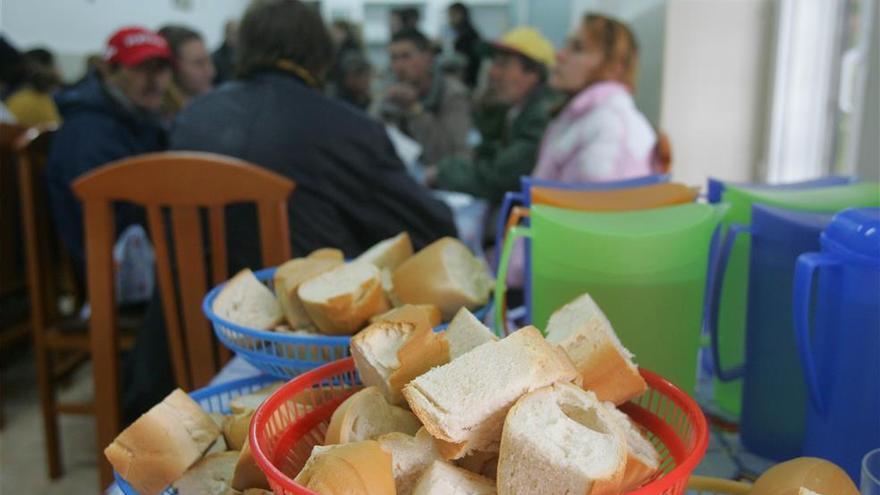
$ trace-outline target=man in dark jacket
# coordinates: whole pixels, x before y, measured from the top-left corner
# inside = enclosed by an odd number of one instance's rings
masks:
[[[78,272],[82,277],[84,264],[82,210],[80,203],[71,190],[71,183],[83,174],[115,160],[165,149],[167,142],[166,132],[160,125],[157,112],[171,80],[171,52],[164,39],[155,33],[143,28],[133,27],[120,30],[109,39],[105,59],[110,68],[104,81],[94,75],[58,95],[56,101],[64,121],[53,142],[47,165],[50,201],[57,231],[76,262]],[[137,216],[133,209],[119,207],[116,218],[118,231],[134,221]]]
[[[244,159],[292,179],[298,184],[289,202],[293,254],[303,255],[314,249],[327,246],[341,248],[351,258],[378,241],[407,230],[417,248],[445,235],[456,235],[449,209],[410,179],[394,150],[384,128],[356,110],[323,95],[317,85],[332,60],[333,44],[317,12],[297,0],[263,0],[252,5],[242,22],[239,35],[239,79],[194,102],[179,115],[171,139],[172,149],[216,152]],[[250,208],[231,209],[228,220],[230,268],[258,267],[259,242]]]

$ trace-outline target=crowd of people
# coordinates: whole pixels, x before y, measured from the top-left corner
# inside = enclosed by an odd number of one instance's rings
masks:
[[[353,257],[378,241],[406,229],[417,248],[457,231],[449,208],[429,192],[431,188],[466,192],[496,206],[506,191],[518,189],[520,175],[570,182],[608,181],[648,175],[662,165],[654,129],[633,103],[639,47],[628,26],[604,15],[585,15],[559,52],[538,30],[518,26],[496,40],[483,40],[467,6],[457,2],[448,8],[448,25],[439,39],[431,40],[419,30],[419,10],[412,8],[395,9],[389,18],[388,73],[376,69],[370,62],[355,24],[340,19],[327,26],[316,9],[297,0],[254,0],[239,22],[226,23],[223,43],[212,55],[198,31],[174,24],[153,31],[143,27],[126,27],[109,36],[103,56],[90,58],[87,74],[77,83],[64,87],[52,54],[43,48],[20,53],[4,39],[0,50],[3,60],[0,119],[27,126],[60,123],[50,153],[47,172],[52,209],[58,232],[82,270],[84,262],[81,208],[70,187],[74,179],[111,161],[164,149],[210,151],[242,159],[294,180],[298,185],[288,204],[294,254],[333,245]],[[231,208],[228,219],[230,269],[260,265],[252,210]],[[127,388],[139,402],[128,411],[135,416],[167,392],[161,373],[152,371],[142,385]],[[388,133],[393,126],[421,149],[415,164],[405,163]],[[117,212],[118,230],[140,220],[134,209]]]

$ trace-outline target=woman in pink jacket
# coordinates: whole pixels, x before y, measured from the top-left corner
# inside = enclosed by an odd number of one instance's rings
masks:
[[[586,14],[579,28],[570,37],[564,48],[557,53],[557,61],[550,78],[551,86],[569,96],[568,101],[546,131],[533,175],[537,178],[567,182],[594,182],[613,181],[651,174],[657,137],[649,122],[636,107],[632,96],[638,67],[638,52],[637,43],[630,29],[619,21],[599,15]]]

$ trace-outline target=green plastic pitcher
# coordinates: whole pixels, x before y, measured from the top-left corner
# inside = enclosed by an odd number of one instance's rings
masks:
[[[633,353],[638,364],[659,373],[689,393],[694,389],[710,240],[728,206],[721,204],[686,204],[648,210],[603,213],[574,211],[543,205],[532,205],[530,227],[515,227],[506,239],[500,262],[495,295],[496,327],[498,331],[505,291],[504,283],[513,242],[516,237],[531,237],[531,275],[533,287],[532,307],[533,323],[539,328],[544,328],[552,312],[584,292],[589,293],[606,314],[624,345]]]
[[[724,412],[736,418],[740,416],[742,391],[741,368],[744,359],[746,312],[750,242],[744,235],[734,240],[724,275],[719,301],[708,301],[707,322],[709,333],[717,337],[712,339],[713,353],[719,357],[715,365],[714,399],[717,406]],[[880,206],[880,183],[861,183],[805,189],[751,189],[747,187],[727,186],[722,195],[722,202],[728,203],[730,207],[722,222],[724,233],[732,223],[748,227],[751,223],[752,204],[759,204],[801,211],[832,213],[851,207]]]

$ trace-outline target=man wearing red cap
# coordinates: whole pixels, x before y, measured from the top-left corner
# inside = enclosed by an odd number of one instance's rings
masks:
[[[70,189],[71,183],[81,175],[112,161],[144,153],[164,150],[167,146],[167,135],[158,118],[158,113],[163,97],[171,81],[171,52],[165,40],[156,33],[141,27],[129,27],[117,31],[108,41],[104,56],[108,69],[103,78],[92,77],[57,96],[56,101],[64,121],[53,142],[47,165],[50,199],[56,226],[63,241],[77,263],[78,275],[82,276],[84,267],[81,206]],[[132,208],[117,207],[117,232],[136,221],[139,215]]]

